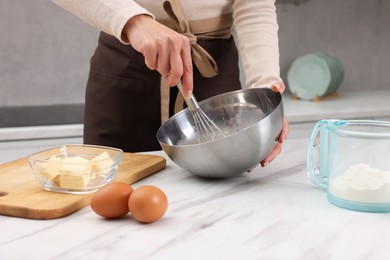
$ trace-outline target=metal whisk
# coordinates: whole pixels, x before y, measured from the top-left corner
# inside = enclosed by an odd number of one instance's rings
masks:
[[[220,128],[207,116],[199,106],[197,101],[193,94],[190,98],[186,98],[184,94],[182,84],[179,80],[178,86],[179,90],[183,96],[186,103],[193,117],[195,130],[197,134],[198,142],[200,143],[218,140],[226,136]]]

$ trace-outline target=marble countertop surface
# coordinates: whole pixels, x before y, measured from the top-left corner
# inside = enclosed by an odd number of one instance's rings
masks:
[[[291,123],[296,123],[315,122],[322,119],[367,119],[384,117],[385,118],[390,118],[390,104],[389,100],[390,94],[390,90],[376,90],[374,91],[342,91],[338,92],[336,97],[328,99],[312,102],[313,101],[297,100],[293,99],[288,95],[285,96],[283,101],[285,113]]]
[[[0,260],[29,259],[175,259],[345,259],[388,259],[388,241],[390,241],[390,214],[357,212],[336,207],[328,202],[325,193],[314,186],[306,176],[305,163],[307,142],[303,140],[287,140],[283,147],[283,152],[267,167],[257,167],[251,172],[237,178],[216,180],[200,179],[181,169],[168,159],[167,168],[133,185],[134,188],[144,185],[154,185],[165,191],[169,200],[169,206],[166,214],[160,221],[150,224],[139,224],[129,216],[116,220],[105,220],[96,215],[89,206],[71,215],[59,219],[42,221],[0,216]],[[160,150],[149,154],[164,155]]]

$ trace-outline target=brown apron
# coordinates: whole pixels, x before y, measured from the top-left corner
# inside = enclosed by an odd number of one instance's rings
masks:
[[[148,69],[145,64],[143,55],[128,45],[123,45],[116,38],[105,33],[101,32],[96,50],[91,60],[91,67],[86,92],[84,120],[84,143],[116,147],[128,152],[136,152],[158,150],[162,149],[156,138],[157,131],[161,125],[161,76],[157,71]],[[238,54],[234,40],[231,36],[227,39],[205,38],[198,37],[197,44],[203,48],[211,55],[218,67],[218,75],[209,78],[203,77],[194,64],[194,94],[198,101],[226,92],[236,90],[241,88],[239,77]],[[177,88],[170,88],[169,99],[169,117],[174,114],[175,101],[178,93]]]

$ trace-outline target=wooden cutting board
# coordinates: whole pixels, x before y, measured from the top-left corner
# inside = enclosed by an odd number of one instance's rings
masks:
[[[0,215],[4,215],[11,216],[34,219],[53,219],[63,217],[72,213],[90,204],[92,194],[76,195],[45,191],[40,187],[29,166],[27,158],[21,159],[0,165]],[[166,164],[165,158],[159,156],[142,154],[124,153],[115,181],[131,184],[164,168]]]

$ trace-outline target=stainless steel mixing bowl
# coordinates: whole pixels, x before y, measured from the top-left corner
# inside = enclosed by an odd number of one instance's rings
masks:
[[[284,118],[282,97],[280,93],[265,88],[251,88],[225,93],[199,102],[199,106],[208,117],[225,133],[226,137],[211,142],[199,143],[192,115],[188,108],[176,114],[163,124],[157,132],[157,138],[164,152],[179,166],[195,175],[204,177],[219,178],[238,176],[255,166],[272,150],[281,131]]]

